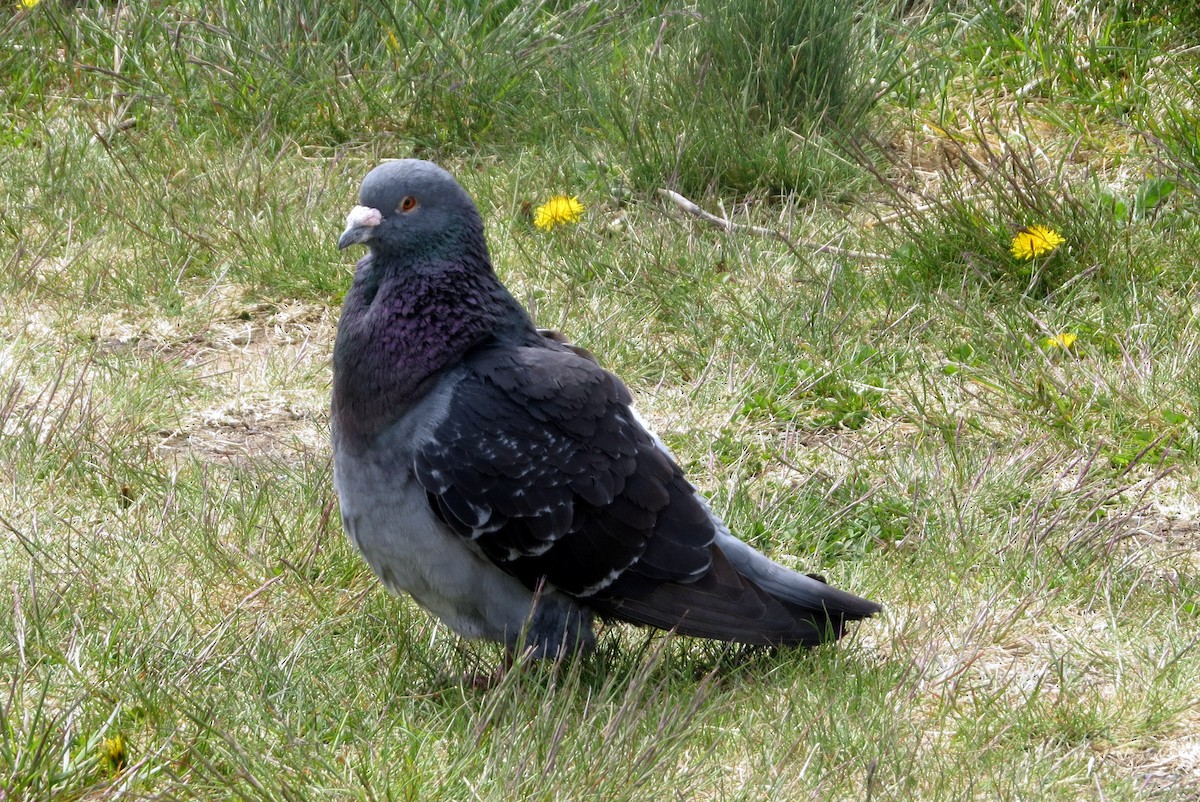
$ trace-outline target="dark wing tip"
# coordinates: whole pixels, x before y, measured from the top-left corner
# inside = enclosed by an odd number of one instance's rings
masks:
[[[846,632],[848,623],[877,613],[883,608],[874,602],[831,587],[819,605],[801,604],[773,595],[736,570],[719,548],[712,548],[712,569],[692,582],[661,582],[645,587],[639,595],[589,601],[599,613],[636,624],[652,626],[686,635],[752,645],[777,646],[812,646],[841,638]]]

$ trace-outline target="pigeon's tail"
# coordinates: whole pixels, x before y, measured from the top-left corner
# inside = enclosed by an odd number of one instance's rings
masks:
[[[874,602],[828,585],[822,577],[802,574],[778,564],[722,528],[717,534],[716,545],[739,573],[780,601],[802,609],[814,611],[825,610],[846,620],[858,620],[880,612],[882,607]]]
[[[873,615],[882,609],[879,604],[828,585],[820,578],[803,575],[775,563],[724,531],[712,549],[713,561],[711,569],[696,581],[658,584],[643,595],[635,593],[595,606],[598,611],[627,621],[672,630],[680,634],[755,645],[784,646],[811,646],[840,638],[846,631],[846,623]]]

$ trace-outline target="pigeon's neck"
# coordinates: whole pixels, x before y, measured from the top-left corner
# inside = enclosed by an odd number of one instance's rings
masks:
[[[458,363],[469,350],[496,338],[536,336],[532,322],[500,282],[488,264],[426,264],[393,269],[388,264],[367,262],[378,257],[370,255],[359,267],[355,282],[346,297],[334,353],[333,416],[340,436],[367,444],[429,391],[432,381],[445,369]]]

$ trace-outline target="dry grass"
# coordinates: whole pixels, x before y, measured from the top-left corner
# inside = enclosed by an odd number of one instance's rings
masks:
[[[402,106],[385,20],[335,5],[307,10],[301,48],[291,18],[221,3],[205,11],[50,6],[11,17],[0,160],[0,236],[9,240],[0,296],[0,549],[0,668],[0,799],[992,799],[1200,799],[1200,645],[1197,263],[1195,53],[1179,46],[1165,21],[1094,3],[997,4],[975,0],[914,8],[897,28],[883,12],[855,22],[907,48],[869,122],[840,151],[812,136],[802,158],[814,182],[783,198],[757,187],[693,197],[705,208],[787,236],[888,254],[877,261],[793,253],[773,239],[719,231],[662,205],[615,130],[564,108],[572,97],[549,72],[508,85],[476,81],[432,105]],[[331,246],[359,178],[379,157],[410,153],[410,130],[444,140],[438,154],[480,201],[499,272],[542,324],[563,330],[631,383],[640,409],[735,530],[782,561],[883,601],[886,610],[834,648],[771,655],[607,626],[595,658],[560,667],[525,665],[486,694],[458,681],[499,658],[495,647],[461,642],[414,606],[384,594],[341,535],[329,474],[328,367],[340,294],[351,267]],[[617,15],[630,44],[618,53],[596,46],[604,19],[575,40],[567,18],[546,17],[548,55],[570,45],[598,110],[700,19],[630,7]],[[515,33],[490,17],[438,19],[431,9],[420,25],[454,32],[457,49],[414,52],[413,93],[467,52],[488,75],[503,75],[504,60],[477,47]],[[1034,221],[1060,227],[1069,240],[1036,280],[1007,253],[1011,232]],[[546,235],[532,229],[521,206],[566,189],[590,206],[582,224]],[[721,169],[761,163],[760,142],[723,148]],[[121,733],[128,746],[124,768],[101,764],[102,739]],[[1136,198],[1166,178],[1176,184],[1148,209]],[[1079,335],[1070,350],[1045,345],[1058,332]],[[240,54],[232,68],[213,67],[223,47]],[[490,103],[504,136],[480,126]]]

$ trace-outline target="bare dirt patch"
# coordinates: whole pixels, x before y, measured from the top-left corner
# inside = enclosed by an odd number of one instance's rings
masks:
[[[324,449],[328,441],[328,370],[336,328],[335,316],[325,307],[308,304],[295,304],[259,309],[213,325],[186,358],[198,368],[205,384],[213,391],[210,402],[193,409],[178,429],[164,437],[159,449],[184,450],[206,459],[236,460]]]

